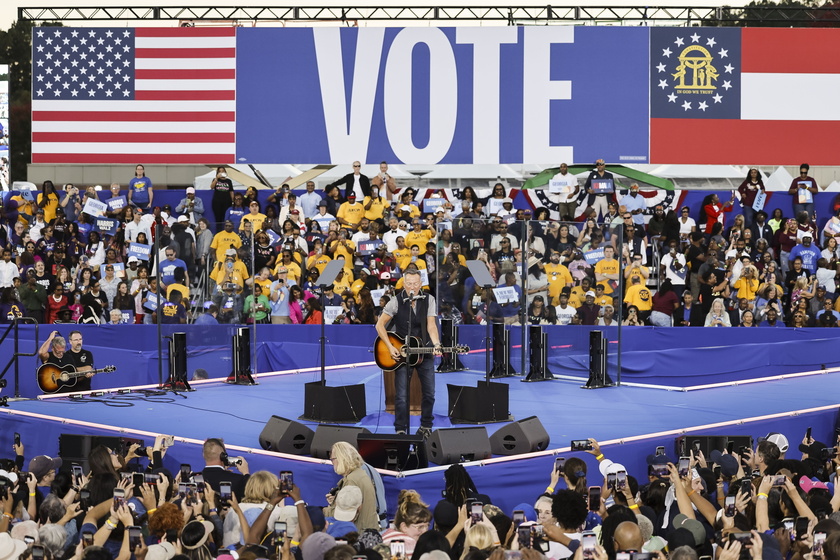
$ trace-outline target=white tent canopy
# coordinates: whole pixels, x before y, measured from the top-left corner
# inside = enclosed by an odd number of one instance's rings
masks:
[[[275,187],[281,185],[287,178],[296,176],[301,174],[302,170],[295,166],[286,164],[267,164],[254,167]],[[215,168],[202,175],[195,178],[193,185],[196,189],[203,190],[209,189],[212,180],[216,175]],[[234,169],[256,180],[256,175],[252,169],[247,165],[230,165],[225,167]],[[233,182],[234,187],[239,188],[244,186],[235,180]]]

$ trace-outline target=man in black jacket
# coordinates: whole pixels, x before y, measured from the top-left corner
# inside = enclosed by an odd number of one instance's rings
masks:
[[[371,188],[370,183],[370,179],[360,171],[361,165],[358,160],[353,163],[353,172],[348,174],[336,181],[325,186],[324,190],[327,191],[332,187],[337,186],[344,188],[344,196],[346,197],[351,193],[355,193],[358,200],[363,200],[365,196],[370,196]]]

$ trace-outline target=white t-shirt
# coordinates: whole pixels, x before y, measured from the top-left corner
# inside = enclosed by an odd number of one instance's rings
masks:
[[[557,325],[567,325],[571,323],[572,319],[577,313],[576,309],[567,304],[567,306],[564,310],[560,305],[555,306],[556,313],[557,317]]]

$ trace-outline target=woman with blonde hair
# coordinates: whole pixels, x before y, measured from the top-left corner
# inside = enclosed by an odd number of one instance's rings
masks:
[[[377,502],[374,488],[370,477],[364,469],[364,461],[355,448],[349,443],[340,441],[334,444],[330,453],[330,460],[336,473],[342,477],[337,486],[338,491],[346,485],[353,485],[359,487],[362,492],[362,503],[355,523],[360,532],[365,529],[371,529],[380,530],[379,521],[376,509]],[[325,517],[332,517],[335,509],[335,497],[336,493],[327,494],[326,499],[329,504],[324,510]]]
[[[385,531],[382,535],[383,543],[388,544],[395,540],[404,540],[406,556],[410,557],[413,553],[418,538],[428,530],[432,516],[427,504],[422,502],[419,494],[413,490],[401,490],[398,499],[398,504],[393,526]]]
[[[495,530],[492,525],[493,524],[478,523],[467,528],[464,546],[464,550],[460,558],[462,560],[474,549],[490,554],[493,548],[499,545],[499,540]]]
[[[716,298],[712,303],[711,308],[706,317],[705,324],[706,327],[732,327],[731,322],[725,306],[723,298]]]
[[[279,487],[279,481],[276,475],[268,471],[258,471],[251,474],[245,487],[244,496],[239,506],[250,527],[256,519],[270,501],[274,493]],[[243,537],[243,532],[238,515],[227,515],[224,519],[223,547],[238,543],[244,543],[247,541]],[[281,512],[281,508],[274,508],[268,520],[268,527],[272,527]],[[243,529],[247,531],[248,527]]]
[[[733,286],[737,291],[737,295],[738,299],[747,299],[751,301],[755,299],[759,284],[757,268],[751,264],[743,267],[740,276]]]

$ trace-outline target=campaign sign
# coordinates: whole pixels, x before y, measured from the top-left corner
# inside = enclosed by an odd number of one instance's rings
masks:
[[[128,258],[133,256],[139,259],[139,260],[148,261],[150,257],[151,245],[141,244],[133,242],[129,244],[128,254]]]
[[[153,292],[149,291],[146,296],[146,302],[144,303],[144,307],[152,311],[156,310],[158,306],[158,301],[157,294]]]
[[[812,183],[805,181],[800,181],[798,184],[798,204],[809,204],[813,202],[813,193],[809,189]]]
[[[612,179],[593,179],[591,182],[591,188],[595,194],[609,194],[614,192],[614,184]]]
[[[118,220],[108,218],[100,217],[96,217],[94,225],[96,230],[102,233],[106,234],[111,235],[115,234],[118,228],[120,223]]]
[[[426,269],[420,269],[419,272],[421,277],[422,285],[425,286],[429,286],[428,270]]]
[[[333,324],[338,316],[343,312],[342,306],[325,306],[323,315],[325,324]]]
[[[436,198],[428,198],[423,200],[423,213],[433,213],[437,208],[442,206],[446,203],[446,199],[440,198],[434,197]]]
[[[594,266],[598,262],[604,258],[604,251],[603,247],[598,249],[592,250],[584,253],[584,259],[590,266]]]
[[[552,178],[549,182],[549,192],[556,194],[568,194],[572,192],[577,184],[577,177],[570,175],[565,179],[560,179]]]
[[[108,204],[105,203],[93,198],[87,198],[84,205],[83,209],[83,213],[87,214],[93,217],[98,217],[104,215],[108,208]]]
[[[757,212],[763,210],[767,199],[767,195],[765,191],[759,190],[756,195],[754,202],[752,206],[753,210]]]
[[[278,243],[281,239],[280,235],[279,235],[271,229],[270,228],[267,230],[265,230],[269,238],[269,242],[272,247]]]
[[[387,290],[385,288],[381,288],[383,289],[371,290],[370,293],[371,297],[375,304],[378,304],[381,297],[385,294]]]
[[[133,310],[120,310],[121,314],[121,323],[128,324],[134,324],[135,320],[135,314]]]
[[[115,276],[120,277],[125,277],[125,267],[124,263],[110,263],[106,264],[100,264],[100,278],[105,278],[105,267],[109,265],[113,266],[114,270]]]
[[[377,239],[373,240],[368,240],[359,242],[358,246],[358,250],[361,255],[365,256],[370,255],[375,253],[378,247],[384,244],[383,240]]]
[[[519,297],[514,286],[502,286],[504,287],[492,288],[495,295],[497,302],[501,304],[508,303],[519,302]]]
[[[123,195],[109,199],[107,202],[108,209],[112,211],[117,211],[123,209],[127,204],[127,197]]]

